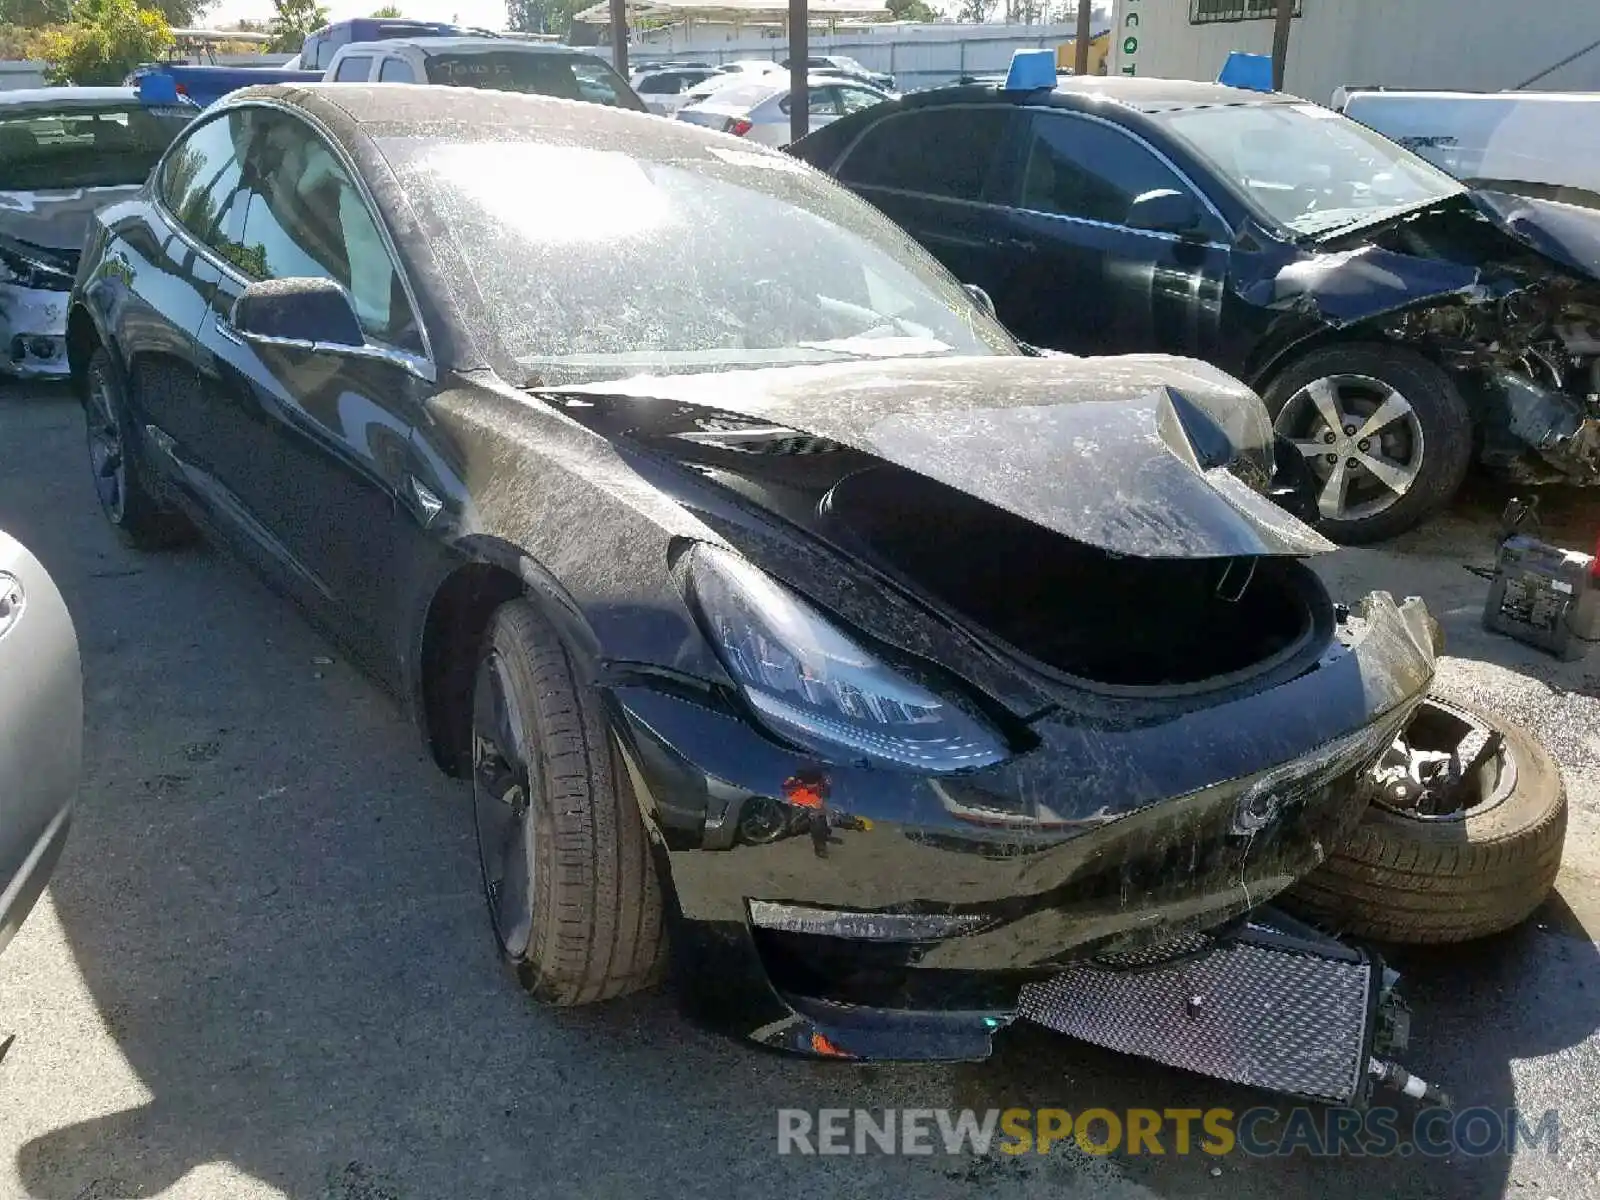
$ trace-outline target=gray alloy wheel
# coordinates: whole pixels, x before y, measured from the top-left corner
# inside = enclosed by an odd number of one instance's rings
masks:
[[[1316,378],[1293,393],[1275,420],[1275,431],[1289,439],[1302,454],[1319,482],[1318,509],[1323,519],[1344,522],[1362,520],[1386,511],[1411,491],[1421,471],[1426,446],[1421,424],[1409,399],[1384,381],[1360,374],[1341,374]]]
[[[122,434],[107,360],[97,357],[90,365],[87,382],[86,423],[93,485],[101,507],[113,525],[120,526],[124,521],[127,477]]]
[[[84,396],[87,439],[92,481],[102,512],[124,542],[134,549],[151,550],[179,544],[193,536],[193,529],[182,515],[166,508],[146,486],[135,433],[127,405],[122,373],[109,351],[97,347],[86,366]]]

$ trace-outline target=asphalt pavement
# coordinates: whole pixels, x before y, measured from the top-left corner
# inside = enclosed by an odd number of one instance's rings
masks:
[[[482,910],[466,791],[436,773],[396,704],[368,683],[288,605],[226,559],[203,548],[145,557],[124,550],[98,516],[88,478],[81,413],[65,392],[0,387],[0,525],[29,546],[53,573],[75,615],[85,665],[86,761],[79,815],[48,897],[0,960],[0,1032],[17,1038],[0,1067],[0,1196],[80,1200],[152,1196],[306,1200],[474,1200],[479,1197],[1112,1197],[1582,1197],[1599,1194],[1600,962],[1600,656],[1566,665],[1477,629],[1484,584],[1461,566],[1491,560],[1493,500],[1471,498],[1451,516],[1383,551],[1340,552],[1325,570],[1346,597],[1374,587],[1427,597],[1450,638],[1440,687],[1480,698],[1531,727],[1559,758],[1573,804],[1572,831],[1558,893],[1526,927],[1480,945],[1397,957],[1415,1016],[1410,1068],[1448,1087],[1461,1105],[1558,1112],[1559,1139],[1508,1155],[1345,1159],[1092,1155],[1066,1144],[1045,1155],[779,1156],[779,1108],[1251,1108],[1272,1098],[1018,1028],[1003,1034],[989,1063],[946,1067],[825,1065],[762,1054],[692,1025],[665,991],[585,1011],[549,1012],[528,1003],[497,962]],[[1574,537],[1600,531],[1600,505],[1579,499],[1554,513]]]

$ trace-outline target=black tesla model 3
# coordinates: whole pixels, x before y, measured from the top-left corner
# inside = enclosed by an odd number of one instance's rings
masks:
[[[160,547],[200,529],[248,560],[407,701],[440,767],[471,781],[488,911],[502,952],[533,995],[559,1005],[599,1001],[647,984],[672,962],[707,1008],[766,1045],[849,1058],[973,1057],[1015,1012],[1019,987],[1086,958],[1153,953],[1236,920],[1316,866],[1365,804],[1353,780],[1385,748],[1431,682],[1435,651],[1425,610],[1375,593],[1346,614],[1303,561],[1330,545],[1270,498],[1282,486],[1271,424],[1258,397],[1218,370],[1184,358],[1042,356],[1016,344],[980,302],[885,217],[805,164],[713,132],[601,107],[477,89],[290,86],[245,89],[211,109],[175,142],[141,194],[98,214],[72,296],[69,357],[85,402],[93,477],[107,518],[135,546]]]

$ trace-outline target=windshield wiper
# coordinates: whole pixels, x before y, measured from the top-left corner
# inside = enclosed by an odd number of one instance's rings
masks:
[[[1300,235],[1301,240],[1320,240],[1330,235],[1353,232],[1403,217],[1458,197],[1464,193],[1458,192],[1428,198],[1423,201],[1375,210],[1332,210],[1327,214],[1359,212],[1365,214],[1348,221],[1341,221],[1330,226],[1319,226]]]

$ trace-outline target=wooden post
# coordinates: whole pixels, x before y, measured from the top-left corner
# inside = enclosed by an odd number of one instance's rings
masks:
[[[625,79],[629,77],[628,62],[628,44],[627,5],[626,0],[609,0],[609,13],[612,44],[613,65],[618,73]]]
[[[1074,69],[1075,75],[1086,76],[1089,72],[1089,57],[1091,34],[1091,23],[1092,11],[1091,0],[1078,0]]]
[[[1284,90],[1284,77],[1287,57],[1294,0],[1277,0],[1272,50],[1272,79],[1274,91]]]
[[[809,98],[807,85],[809,49],[808,0],[788,0],[788,38],[791,82],[790,93],[790,142],[797,141],[809,132]]]

